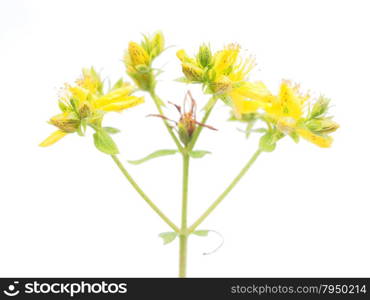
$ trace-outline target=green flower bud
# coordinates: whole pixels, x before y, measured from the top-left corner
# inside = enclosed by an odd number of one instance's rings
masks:
[[[310,116],[310,118],[315,118],[323,115],[327,112],[329,107],[330,99],[323,97],[325,96],[320,96],[320,97],[313,106],[312,109]]]
[[[205,67],[209,66],[211,64],[212,60],[212,53],[210,47],[204,44],[200,46],[199,51],[197,56],[197,60],[200,66]]]
[[[322,133],[323,133],[327,134],[335,131],[339,128],[339,124],[335,122],[329,118],[325,118],[321,119],[314,119],[310,120],[306,123],[306,127],[313,132]]]
[[[80,104],[79,109],[79,115],[81,119],[84,118],[88,117],[90,114],[92,110],[91,107],[90,103],[88,101],[84,101],[84,102]]]

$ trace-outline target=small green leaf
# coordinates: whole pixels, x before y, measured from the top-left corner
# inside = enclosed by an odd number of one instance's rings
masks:
[[[164,150],[159,150],[152,153],[141,159],[137,160],[130,160],[128,161],[129,163],[137,165],[145,162],[152,159],[163,156],[172,155],[177,153],[179,151],[175,150],[167,149],[162,149]]]
[[[253,127],[255,123],[255,120],[248,122],[246,130],[245,134],[246,132],[246,136],[247,140],[249,138],[252,131]]]
[[[112,127],[103,127],[103,128],[107,133],[111,134],[115,134],[120,132],[120,130],[116,128]]]
[[[164,245],[168,244],[175,240],[176,236],[177,238],[177,233],[175,232],[162,232],[164,233],[160,233],[159,235],[163,240]]]
[[[195,234],[195,235],[203,237],[208,236],[209,230],[196,230],[198,231],[194,231],[193,234]]]
[[[268,152],[272,152],[275,149],[276,145],[276,141],[273,132],[269,131],[260,138],[259,146],[262,151]]]
[[[207,154],[211,154],[211,152],[210,151],[200,150],[194,150],[189,152],[189,156],[193,158],[201,158],[205,156]]]
[[[192,82],[185,77],[181,77],[174,80],[174,81],[182,83],[190,83]]]
[[[118,148],[113,140],[107,132],[101,129],[99,129],[93,134],[94,139],[94,143],[97,149],[104,153],[111,155],[118,154],[119,152]]]

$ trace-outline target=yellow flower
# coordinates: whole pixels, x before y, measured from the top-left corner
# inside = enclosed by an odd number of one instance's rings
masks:
[[[131,95],[135,88],[131,85],[120,80],[115,84],[113,88],[104,94],[102,83],[98,74],[92,69],[83,69],[83,76],[76,81],[76,85],[70,85],[66,84],[62,94],[59,99],[59,103],[62,113],[56,115],[50,119],[50,124],[56,126],[59,130],[55,132],[39,145],[44,147],[52,145],[67,134],[77,132],[81,135],[83,135],[87,125],[89,125],[95,128],[100,126],[105,113],[113,111],[118,112],[137,105],[144,102],[144,98]]]
[[[231,93],[245,81],[247,76],[255,65],[255,61],[253,58],[249,57],[242,59],[240,55],[240,46],[235,44],[227,45],[224,49],[217,52],[213,55],[209,46],[204,44],[200,46],[196,59],[189,57],[184,50],[178,50],[177,55],[182,64],[182,70],[187,80],[193,83],[202,83],[206,89],[207,92],[223,96],[237,95],[237,92]],[[234,96],[238,98],[236,101],[240,100],[240,96]]]
[[[309,95],[303,95],[299,93],[299,86],[297,85],[294,86],[288,81],[283,80],[280,86],[279,96],[273,98],[272,105],[268,108],[266,110],[269,114],[276,118],[292,118],[295,120],[299,120],[303,114],[303,110],[305,102],[309,99]]]
[[[214,64],[213,69],[217,75],[229,75],[231,72],[236,63],[239,56],[240,48],[240,46],[235,44],[231,44],[227,46],[223,50],[216,52],[214,56]]]
[[[331,146],[332,142],[332,138],[328,134],[339,128],[339,125],[326,116],[329,100],[325,99],[322,96],[313,106],[313,110],[305,116],[307,106],[309,106],[310,95],[300,93],[298,85],[292,85],[292,83],[288,81],[282,81],[279,93],[272,101],[271,106],[267,106],[266,111],[269,117],[271,117],[276,123],[278,129],[286,134],[297,134],[315,145],[326,148]]]

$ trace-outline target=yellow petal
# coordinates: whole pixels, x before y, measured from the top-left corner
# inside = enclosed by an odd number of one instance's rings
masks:
[[[90,93],[89,90],[86,89],[80,86],[76,86],[72,87],[73,86],[69,87],[69,91],[71,92],[72,96],[72,97],[81,102],[86,100],[88,97]]]
[[[273,98],[273,96],[267,88],[264,83],[259,81],[260,82],[245,82],[240,86],[234,89],[234,93],[237,93],[247,98],[258,101],[267,103],[271,103]]]
[[[130,56],[132,64],[135,66],[140,65],[148,65],[149,63],[149,56],[145,49],[138,44],[134,42],[130,42],[128,48],[128,52]]]
[[[215,63],[213,68],[216,72],[217,74],[221,74],[223,73],[235,64],[239,54],[240,49],[239,45],[231,44],[227,46],[226,45],[225,49],[220,51],[216,53],[214,57]]]
[[[140,104],[144,102],[144,97],[129,96],[125,98],[117,101],[113,101],[104,105],[98,108],[104,111],[114,111],[118,112],[123,110]]]
[[[55,143],[68,134],[68,133],[65,132],[60,130],[58,130],[54,132],[42,142],[38,146],[45,147],[49,146]]]
[[[297,131],[297,133],[305,139],[311,142],[320,147],[327,148],[331,146],[333,140],[332,137],[326,136],[328,137],[317,135],[306,129],[302,128],[299,128],[295,131]]]
[[[105,106],[112,103],[124,101],[125,99],[130,98],[129,95],[133,92],[134,88],[132,85],[126,85],[124,86],[116,89],[101,97],[94,101],[94,104],[95,108],[100,109]]]

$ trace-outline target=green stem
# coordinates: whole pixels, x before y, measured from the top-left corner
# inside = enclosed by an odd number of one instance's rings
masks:
[[[181,222],[180,237],[179,238],[180,242],[179,246],[179,277],[186,277],[187,253],[187,243],[188,239],[187,228],[187,219],[188,197],[188,192],[189,170],[189,157],[188,153],[183,153],[183,175],[182,198]]]
[[[169,133],[176,145],[180,153],[183,151],[183,148],[180,142],[174,133],[171,127],[165,119],[162,119]],[[163,102],[156,94],[155,91],[150,91],[150,94],[157,108],[158,112],[162,115],[164,115],[161,105]]]
[[[218,99],[218,97],[216,96],[212,96],[205,106],[206,107],[206,111],[201,121],[201,123],[206,124],[207,121]],[[203,126],[198,126],[195,131],[190,142],[187,147],[187,148],[190,151],[194,148],[195,144],[198,139],[201,132],[203,128]]]
[[[132,186],[138,193],[147,203],[162,219],[162,220],[170,226],[175,232],[179,233],[180,231],[178,227],[157,207],[149,198],[130,175],[116,155],[111,155],[111,156],[113,160],[130,183]]]
[[[253,155],[244,167],[243,167],[239,173],[233,180],[230,184],[224,191],[198,219],[190,226],[188,230],[188,234],[190,234],[208,217],[211,213],[223,200],[231,191],[237,184],[246,173],[262,152],[259,148]]]

